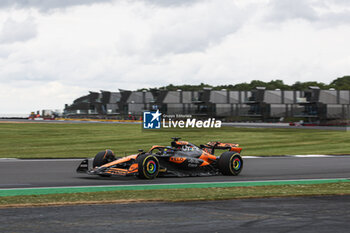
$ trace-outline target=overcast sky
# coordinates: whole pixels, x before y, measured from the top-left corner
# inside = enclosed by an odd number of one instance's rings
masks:
[[[350,1],[346,0],[98,0],[0,0],[0,113],[27,113],[41,109],[63,109],[65,103],[71,103],[75,98],[88,94],[89,90],[95,91],[104,90],[116,91],[120,88],[134,90],[138,88],[161,86],[171,84],[198,84],[202,82],[214,85],[247,82],[256,79],[266,81],[281,79],[290,85],[296,81],[320,81],[328,83],[335,78],[350,74]]]

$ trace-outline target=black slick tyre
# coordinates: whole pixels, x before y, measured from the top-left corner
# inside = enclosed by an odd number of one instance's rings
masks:
[[[140,154],[137,158],[136,160],[138,164],[138,177],[142,179],[153,179],[158,176],[159,170],[159,162],[157,158],[154,155],[150,154]]]
[[[243,161],[239,153],[228,151],[229,152],[224,152],[220,157],[218,163],[219,171],[224,175],[238,175],[241,171],[243,167]]]
[[[113,151],[107,149],[107,150],[97,153],[93,161],[93,167],[99,167],[103,165],[113,161],[115,160],[115,156],[113,152]]]

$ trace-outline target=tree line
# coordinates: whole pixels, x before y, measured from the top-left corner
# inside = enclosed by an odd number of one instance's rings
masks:
[[[334,80],[328,84],[320,82],[315,81],[303,82],[298,81],[291,85],[286,84],[281,80],[271,80],[270,82],[266,82],[258,80],[253,80],[249,83],[240,83],[236,84],[212,86],[212,85],[202,83],[198,85],[177,85],[169,84],[169,85],[157,88],[152,88],[147,89],[145,88],[137,90],[139,91],[145,90],[149,91],[160,90],[174,91],[178,90],[189,91],[194,91],[203,90],[203,88],[212,88],[212,90],[223,90],[221,89],[240,91],[246,91],[254,89],[257,87],[264,87],[268,90],[273,90],[277,89],[284,90],[306,90],[310,86],[316,86],[324,90],[332,89],[339,90],[350,90],[350,76],[344,76],[338,78]]]

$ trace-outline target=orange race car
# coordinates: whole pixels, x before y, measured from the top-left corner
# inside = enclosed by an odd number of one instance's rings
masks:
[[[139,149],[139,153],[120,158],[116,158],[113,152],[107,149],[96,154],[91,166],[88,159],[83,160],[77,169],[77,172],[83,172],[91,175],[110,176],[137,176],[144,179],[152,179],[158,176],[172,175],[173,176],[189,176],[212,175],[237,175],[242,171],[243,165],[243,161],[240,155],[241,149],[238,144],[215,142],[209,142],[204,145],[197,146],[191,143],[184,141],[179,141],[180,138],[172,138],[171,146],[162,146],[154,145],[147,153]],[[229,150],[218,156],[214,155],[216,149],[220,149]]]

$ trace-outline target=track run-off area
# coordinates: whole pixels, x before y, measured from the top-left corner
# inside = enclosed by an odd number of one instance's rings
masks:
[[[121,190],[173,189],[180,188],[230,187],[270,185],[293,184],[311,184],[341,182],[350,182],[350,155],[339,155],[335,156],[317,155],[302,155],[298,156],[264,157],[257,157],[251,156],[243,157],[244,162],[244,166],[243,170],[239,176],[174,177],[162,177],[151,180],[141,180],[136,177],[112,177],[108,178],[88,175],[74,172],[82,159],[35,159],[31,160],[19,159],[0,159],[0,196],[8,196],[42,194],[87,192]]]

